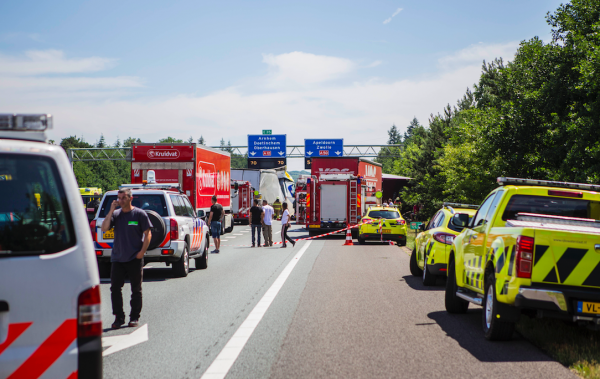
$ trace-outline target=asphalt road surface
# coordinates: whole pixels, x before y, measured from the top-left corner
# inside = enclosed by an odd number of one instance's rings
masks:
[[[449,315],[444,311],[443,282],[434,287],[423,287],[419,278],[411,277],[408,267],[409,257],[400,247],[376,244],[343,246],[344,237],[297,242],[296,247],[249,248],[250,236],[250,227],[236,225],[233,233],[223,236],[221,254],[210,254],[207,270],[194,270],[185,278],[172,278],[171,268],[156,262],[144,268],[143,307],[139,328],[109,329],[114,319],[110,304],[110,281],[102,280],[104,367],[104,378],[441,378],[483,377],[488,378],[577,378],[570,371],[515,334],[514,341],[495,343],[484,340],[481,327],[481,309],[475,306],[465,315]],[[305,230],[293,225],[290,234],[294,239],[307,236]],[[128,315],[129,283],[124,286],[125,311]],[[279,241],[279,227],[274,225],[274,240]]]

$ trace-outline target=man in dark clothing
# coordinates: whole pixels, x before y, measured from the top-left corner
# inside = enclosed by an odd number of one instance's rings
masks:
[[[261,239],[262,219],[263,209],[259,205],[259,200],[255,198],[254,203],[250,210],[251,218],[250,222],[252,230],[252,247],[255,247],[255,233],[259,234],[258,235],[258,248],[261,244]]]
[[[211,229],[211,236],[215,243],[215,249],[210,253],[219,253],[220,245],[220,236],[222,224],[221,225],[221,220],[224,214],[222,205],[217,202],[217,198],[214,194],[212,197],[212,202],[213,204],[210,209],[210,214],[208,220],[208,224]]]
[[[131,309],[129,327],[135,327],[139,326],[139,319],[142,307],[142,294],[141,290],[143,275],[143,257],[149,245],[151,238],[150,229],[152,225],[146,213],[142,210],[131,205],[132,198],[130,189],[123,189],[118,192],[118,200],[113,201],[109,211],[102,223],[101,229],[103,234],[113,228],[115,236],[111,257],[111,298],[113,313],[116,318],[112,325],[112,329],[119,329],[125,322],[125,315],[123,309],[122,289],[126,274],[130,280],[132,293],[130,303]],[[117,209],[117,205],[122,208]]]

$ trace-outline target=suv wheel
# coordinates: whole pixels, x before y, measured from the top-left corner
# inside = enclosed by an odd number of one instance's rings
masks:
[[[174,262],[172,267],[174,274],[175,277],[185,277],[188,275],[189,271],[189,249],[186,243],[183,253],[181,257],[178,261]]]
[[[436,275],[430,273],[427,266],[427,260],[428,258],[425,254],[424,259],[424,266],[422,272],[422,277],[423,285],[426,286],[430,286],[435,285],[436,281]]]
[[[412,275],[416,277],[420,276],[423,274],[421,269],[418,267],[417,260],[417,254],[416,249],[413,249],[413,250],[410,257],[410,270]]]
[[[455,264],[453,258],[448,265],[447,278],[445,294],[445,307],[448,313],[466,313],[468,309],[469,302],[457,296],[458,287],[456,283]]]
[[[506,341],[512,339],[512,336],[515,329],[515,323],[502,321],[496,317],[497,313],[498,303],[496,296],[495,283],[495,276],[494,272],[490,272],[485,280],[486,289],[483,301],[482,323],[486,339],[494,341]]]
[[[364,245],[366,243],[366,239],[362,237],[361,236],[359,233],[357,240],[358,238],[358,242],[360,245]]]
[[[209,243],[208,234],[206,236],[205,235],[206,241],[203,253],[202,254],[199,258],[195,258],[195,265],[196,269],[205,269],[207,268],[207,264],[209,247]]]

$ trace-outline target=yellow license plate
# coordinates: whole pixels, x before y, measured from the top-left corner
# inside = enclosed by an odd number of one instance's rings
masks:
[[[320,225],[309,225],[309,228],[320,228]]]
[[[104,233],[103,234],[103,239],[114,239],[114,228]]]
[[[382,233],[385,234],[391,234],[391,229],[382,229]]]
[[[600,314],[600,303],[584,302],[578,302],[578,312],[581,313],[596,314]]]

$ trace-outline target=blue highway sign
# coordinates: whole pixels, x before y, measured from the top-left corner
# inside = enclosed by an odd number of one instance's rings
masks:
[[[339,157],[343,156],[343,139],[305,139],[305,157],[316,157],[320,156],[331,157]]]
[[[286,135],[248,135],[248,158],[286,158]]]

